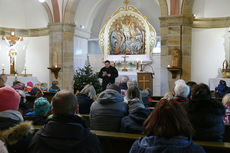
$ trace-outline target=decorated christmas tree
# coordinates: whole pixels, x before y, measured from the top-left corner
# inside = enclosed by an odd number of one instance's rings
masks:
[[[94,87],[97,93],[100,93],[101,91],[101,87],[100,83],[98,79],[98,74],[94,74],[92,69],[90,65],[87,65],[83,68],[78,69],[80,70],[76,70],[76,72],[74,76],[74,91],[76,94],[76,91],[81,91],[84,87],[84,86],[88,84],[92,84]]]

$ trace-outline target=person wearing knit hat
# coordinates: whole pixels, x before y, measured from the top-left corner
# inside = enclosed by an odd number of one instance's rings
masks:
[[[41,97],[37,99],[36,99],[34,103],[34,107],[33,105],[34,111],[32,112],[27,113],[24,115],[24,119],[26,120],[30,120],[34,122],[32,123],[35,125],[42,125],[46,122],[47,118],[48,115],[51,109],[51,106],[49,102],[46,98],[42,97]]]

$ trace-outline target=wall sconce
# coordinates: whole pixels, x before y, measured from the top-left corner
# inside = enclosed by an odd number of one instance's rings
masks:
[[[48,67],[48,69],[50,69],[52,73],[54,73],[55,78],[58,79],[58,74],[61,69],[61,67],[60,67],[54,66],[56,67]]]

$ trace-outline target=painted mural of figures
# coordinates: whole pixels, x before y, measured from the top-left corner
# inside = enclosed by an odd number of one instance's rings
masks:
[[[129,40],[130,38],[130,27],[129,29],[130,25],[130,19],[127,17],[125,17],[123,21],[123,25],[122,26],[124,34],[126,38],[126,40]]]
[[[126,49],[125,44],[125,36],[123,32],[121,31],[122,27],[121,23],[119,22],[118,21],[115,25],[115,29],[112,33],[110,37],[110,40],[112,49],[111,54],[117,55],[121,53]]]
[[[130,40],[127,40],[126,43],[127,47],[130,52],[130,54],[138,54],[138,53],[141,49],[143,45],[143,36],[141,31],[138,27],[136,22],[134,20],[132,23],[131,21],[130,28],[130,36],[131,36]]]

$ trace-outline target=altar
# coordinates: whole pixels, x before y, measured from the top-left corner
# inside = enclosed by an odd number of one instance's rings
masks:
[[[124,76],[128,76],[129,78],[129,80],[136,80],[137,82],[137,72],[123,72],[119,71],[118,74],[118,76],[115,81],[116,83],[120,83],[121,78]]]
[[[210,78],[208,82],[209,87],[211,91],[216,89],[214,88],[217,87],[219,83],[220,80],[222,80],[226,81],[227,86],[230,87],[230,79],[228,78]]]
[[[35,86],[35,84],[40,83],[38,79],[36,78],[38,77],[27,76],[29,77],[19,76],[15,77],[15,76],[10,75],[8,76],[7,77],[6,85],[11,86],[13,86],[13,82],[17,80],[18,81],[19,81],[25,84],[26,86],[27,84],[27,82],[32,82]]]

